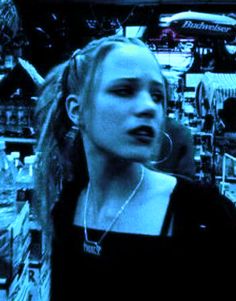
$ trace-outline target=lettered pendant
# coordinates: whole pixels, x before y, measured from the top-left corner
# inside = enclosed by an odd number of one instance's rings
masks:
[[[102,247],[96,242],[90,241],[85,240],[83,244],[83,248],[85,253],[89,253],[95,255],[100,256],[101,254]]]

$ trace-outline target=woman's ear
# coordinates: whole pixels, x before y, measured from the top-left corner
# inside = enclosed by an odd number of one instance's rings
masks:
[[[72,123],[78,126],[79,125],[80,111],[80,101],[79,96],[78,96],[74,94],[70,94],[66,99],[66,108],[69,119],[73,122]]]

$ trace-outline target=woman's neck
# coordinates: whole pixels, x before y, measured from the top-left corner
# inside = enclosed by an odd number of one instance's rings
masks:
[[[119,162],[115,159],[103,162],[100,161],[96,163],[94,159],[88,166],[90,183],[91,190],[91,194],[96,201],[101,203],[101,205],[104,205],[104,201],[123,203],[124,199],[132,190],[138,182],[141,176],[142,165],[137,163],[130,163],[123,161]]]
[[[142,173],[142,164],[134,162],[113,156],[101,151],[87,140],[85,135],[84,140],[84,144],[88,168],[90,187],[89,203],[95,207],[95,211],[99,212],[104,208],[118,208],[123,205],[124,200],[128,197],[139,181]]]

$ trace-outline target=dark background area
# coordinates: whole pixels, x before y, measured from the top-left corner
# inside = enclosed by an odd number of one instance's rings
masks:
[[[113,34],[120,25],[124,27],[130,25],[146,25],[148,29],[145,39],[149,36],[154,36],[157,30],[159,15],[165,13],[175,13],[189,10],[201,12],[222,13],[228,15],[236,12],[236,1],[139,1],[123,1],[119,0],[113,1],[90,1],[68,0],[70,1],[56,0],[52,1],[46,0],[14,0],[22,23],[22,34],[24,35],[25,43],[23,51],[23,57],[29,60],[43,76],[45,75],[52,66],[68,58],[72,51],[77,48],[83,47],[86,43],[92,39]]]

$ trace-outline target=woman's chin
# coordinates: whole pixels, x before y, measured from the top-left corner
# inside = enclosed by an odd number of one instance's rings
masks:
[[[145,164],[150,161],[151,156],[147,156],[146,154],[133,154],[133,155],[128,157],[127,159],[131,161],[140,163]]]
[[[122,152],[116,152],[110,153],[112,161],[113,160],[120,160],[130,162],[136,162],[140,163],[145,164],[150,161],[152,153],[152,152],[147,150],[143,151],[138,151],[130,150],[132,151],[124,150],[120,151]]]

